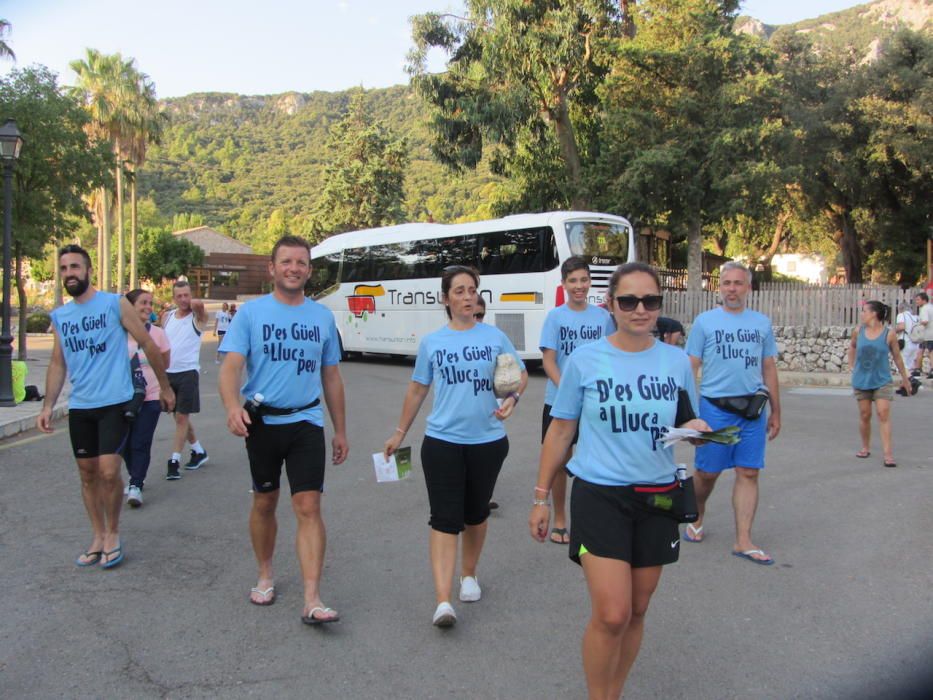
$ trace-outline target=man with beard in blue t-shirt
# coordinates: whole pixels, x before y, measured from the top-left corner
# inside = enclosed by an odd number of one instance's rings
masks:
[[[106,570],[123,563],[124,556],[118,528],[123,492],[121,451],[128,432],[127,403],[135,394],[127,351],[127,331],[139,343],[159,383],[162,408],[171,411],[176,401],[166,375],[162,354],[129,301],[119,295],[97,290],[91,283],[91,262],[88,253],[78,245],[67,245],[59,251],[59,266],[63,286],[74,301],[52,311],[54,343],[46,378],[45,402],[37,420],[37,428],[44,433],[52,433],[52,410],[68,375],[73,386],[69,399],[69,432],[82,483],[82,496],[93,530],[92,545],[74,562],[81,568],[98,564]]]

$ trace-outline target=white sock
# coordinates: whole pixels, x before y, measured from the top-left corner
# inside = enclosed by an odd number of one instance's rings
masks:
[[[172,458],[170,458],[174,461],[179,461],[180,463],[181,458],[181,454],[177,452],[173,452],[172,454]]]
[[[202,447],[199,441],[195,442],[191,444],[191,449],[199,454],[203,454],[205,451]]]

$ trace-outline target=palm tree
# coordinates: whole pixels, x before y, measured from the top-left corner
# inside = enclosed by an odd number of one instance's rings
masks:
[[[111,144],[116,157],[115,174],[117,200],[116,205],[118,235],[117,290],[123,289],[125,263],[122,212],[122,184],[123,180],[122,145],[130,128],[129,109],[135,90],[137,72],[132,59],[125,61],[120,54],[105,55],[94,49],[88,48],[85,59],[71,62],[70,66],[79,79],[75,91],[85,104],[92,117],[90,128],[92,138],[108,140]],[[100,252],[103,268],[98,275],[103,289],[111,289],[110,221],[109,200],[106,192],[102,192],[102,214],[100,218],[101,244]]]
[[[130,261],[130,288],[135,288],[137,284],[137,172],[144,165],[149,144],[160,142],[166,117],[159,109],[154,84],[145,73],[138,73],[136,93],[131,108],[130,119],[131,129],[126,144],[124,156],[128,169],[128,178],[130,186],[131,210]]]
[[[0,19],[0,58],[8,58],[14,61],[16,60],[15,54],[3,38],[5,36],[11,31],[12,25],[7,19]]]

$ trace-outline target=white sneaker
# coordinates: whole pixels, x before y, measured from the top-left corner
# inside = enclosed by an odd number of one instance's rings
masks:
[[[432,621],[433,625],[444,628],[448,628],[454,626],[457,619],[455,611],[451,604],[445,601],[439,604],[436,609]]]
[[[472,576],[460,577],[460,588],[459,599],[464,602],[475,602],[480,600],[482,592],[480,587],[476,578]]]
[[[127,504],[135,508],[140,507],[143,503],[143,499],[140,487],[130,485],[127,490]]]

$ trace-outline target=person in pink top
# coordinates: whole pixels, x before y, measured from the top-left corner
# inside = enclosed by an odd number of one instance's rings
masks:
[[[128,352],[133,372],[141,372],[146,385],[144,400],[135,419],[130,426],[129,432],[121,451],[130,479],[126,492],[127,504],[136,509],[143,504],[142,490],[150,462],[152,440],[161,412],[159,397],[159,386],[154,373],[144,353],[139,352],[138,342],[130,336],[128,340]],[[161,352],[164,364],[168,368],[170,359],[170,344],[164,330],[150,322],[153,298],[151,292],[141,289],[134,289],[126,294],[127,299],[137,312],[153,340]],[[134,359],[138,357],[138,368]]]

